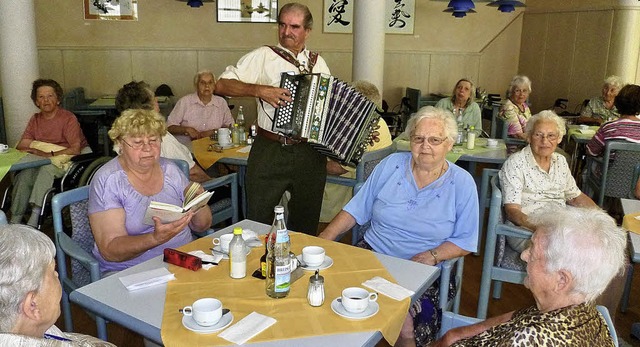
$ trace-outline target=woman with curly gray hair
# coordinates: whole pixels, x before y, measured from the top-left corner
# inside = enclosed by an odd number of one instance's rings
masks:
[[[626,262],[626,232],[617,226],[614,220],[602,210],[567,207],[540,210],[531,215],[531,219],[537,226],[530,244],[520,257],[527,263],[527,276],[523,282],[533,295],[536,305],[511,312],[468,326],[450,330],[434,346],[522,346],[526,345],[547,346],[583,346],[608,347],[614,345],[605,321],[594,305],[594,300],[602,294],[613,279],[621,274]]]
[[[524,132],[527,122],[531,116],[531,112],[529,107],[527,101],[532,90],[531,87],[531,80],[526,76],[518,75],[513,77],[512,81],[510,83],[508,94],[508,99],[504,105],[501,108],[499,116],[508,123],[508,128],[507,132],[508,136],[521,139],[525,139],[526,136]]]
[[[111,344],[86,335],[64,333],[54,325],[60,314],[61,287],[55,267],[55,246],[48,236],[29,226],[17,224],[0,226],[0,346],[62,346],[64,341],[69,343],[64,346],[114,346]]]

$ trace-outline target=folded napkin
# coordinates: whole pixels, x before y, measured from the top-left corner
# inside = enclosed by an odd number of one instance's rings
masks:
[[[376,276],[371,279],[366,281],[361,284],[377,292],[385,295],[393,299],[400,301],[415,294],[416,293],[399,285],[391,282],[381,277]]]
[[[255,336],[277,322],[276,319],[258,313],[254,311],[250,314],[218,335],[228,341],[241,345],[245,343]]]
[[[640,213],[631,213],[633,214],[628,214],[623,217],[622,227],[628,230],[637,234],[640,234]]]
[[[157,285],[167,283],[167,282],[175,279],[174,274],[170,273],[167,268],[162,267],[160,268],[151,270],[126,276],[120,278],[120,280],[127,290],[132,291],[138,290]]]
[[[30,148],[32,148],[48,153],[52,151],[57,152],[66,149],[66,147],[50,143],[35,140],[30,143]],[[60,154],[62,155],[57,155],[50,158],[53,165],[64,170],[68,169],[70,165],[69,161],[74,156],[66,154]]]
[[[187,253],[196,256],[200,258],[204,261],[209,262],[219,263],[223,258],[223,254],[217,254],[217,253],[214,255],[210,254],[206,254],[206,253],[200,250],[195,250],[197,251],[191,251]],[[202,264],[202,268],[205,270],[209,270],[212,267],[217,265],[211,264]]]
[[[251,149],[250,145],[237,150],[237,152],[242,153],[249,153]]]

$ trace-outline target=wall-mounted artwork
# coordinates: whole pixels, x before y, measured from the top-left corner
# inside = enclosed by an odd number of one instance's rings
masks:
[[[138,20],[137,5],[138,0],[84,0],[84,19],[111,20]]]
[[[277,22],[278,6],[278,0],[216,0],[217,4],[217,22],[238,22],[261,23],[273,23]]]
[[[414,29],[415,11],[415,0],[386,0],[385,7],[385,32],[389,34],[413,34]],[[352,28],[354,5],[354,0],[324,0],[323,23],[323,31],[326,33],[352,33]]]

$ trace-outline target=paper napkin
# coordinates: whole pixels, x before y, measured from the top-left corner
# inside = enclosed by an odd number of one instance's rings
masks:
[[[223,259],[223,255],[219,254],[211,255],[213,254],[208,254],[200,250],[195,250],[197,251],[192,251],[187,253],[196,256],[200,258],[204,261],[218,263]],[[209,264],[202,264],[202,268],[205,270],[209,270],[212,267],[217,265]]]
[[[373,278],[362,283],[364,286],[369,288],[377,292],[385,295],[391,298],[399,301],[403,300],[408,297],[414,295],[414,292],[399,285],[391,282],[381,277],[377,276]]]
[[[175,279],[174,274],[170,273],[167,268],[162,267],[157,269],[156,269],[138,273],[126,276],[119,278],[121,282],[126,288],[127,290],[132,291],[138,290],[157,285],[167,283],[167,282]]]
[[[249,146],[244,147],[238,150],[237,151],[237,152],[242,153],[249,153],[251,149],[251,148],[250,144]]]
[[[257,335],[277,322],[276,319],[258,313],[254,311],[250,314],[218,335],[228,341],[241,345]]]

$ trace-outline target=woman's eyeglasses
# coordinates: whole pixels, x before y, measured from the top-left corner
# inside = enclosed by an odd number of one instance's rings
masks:
[[[160,145],[161,141],[158,139],[150,139],[146,142],[145,142],[141,140],[137,140],[131,143],[131,144],[124,140],[124,139],[120,139],[130,147],[135,150],[139,150],[143,149],[144,146],[147,145],[150,147],[157,147]]]
[[[423,136],[412,135],[411,137],[410,135],[410,141],[414,144],[420,145],[424,143],[425,139],[430,145],[437,146],[441,144],[445,141],[446,141],[447,137],[441,137],[443,138],[432,136],[427,137]]]
[[[541,132],[537,132],[533,134],[533,137],[537,140],[542,140],[547,139],[550,141],[555,141],[557,140],[559,136],[555,133],[551,133],[545,134]]]

